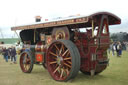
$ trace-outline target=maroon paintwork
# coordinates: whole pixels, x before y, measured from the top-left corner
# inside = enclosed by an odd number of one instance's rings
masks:
[[[54,41],[57,40],[61,39],[65,40],[69,40],[74,43],[77,48],[79,52],[81,61],[80,62],[80,71],[86,74],[90,74],[92,75],[97,74],[103,71],[107,66],[109,62],[109,60],[107,56],[107,49],[108,49],[110,44],[109,29],[109,25],[121,24],[121,19],[116,16],[116,15],[106,12],[97,12],[99,13],[95,13],[89,16],[81,16],[67,19],[63,19],[54,21],[51,21],[43,23],[39,23],[28,25],[13,27],[12,26],[12,30],[23,30],[21,33],[25,30],[27,30],[26,33],[30,30],[31,30],[31,35],[32,33],[34,34],[29,37],[33,36],[35,39],[36,35],[33,33],[40,33],[38,34],[39,36],[42,32],[44,36],[42,36],[42,40],[44,41],[39,40],[37,41],[33,39],[35,42],[31,41],[33,40],[28,40],[32,42],[31,43],[36,45],[35,50],[35,52],[42,53],[43,57],[44,57],[42,62],[43,62],[48,69],[51,69],[51,71],[49,71],[54,79],[57,80],[68,80],[69,76],[68,75],[63,78],[55,78],[58,76],[62,76],[62,74],[60,74],[56,73],[56,69],[58,69],[54,67],[57,65],[50,66],[49,63],[54,60],[56,60],[51,58],[52,56],[49,54],[52,50],[54,53],[54,50],[55,46],[51,46]],[[26,36],[22,35],[21,36],[23,42]],[[85,29],[85,32],[78,31],[82,28]],[[40,46],[44,46],[42,50]],[[50,61],[46,61],[47,58]],[[46,66],[46,62],[50,62],[47,64]],[[52,55],[57,55],[52,53]],[[92,29],[87,29],[87,28],[91,28]],[[55,73],[57,74],[55,76],[54,72]],[[62,45],[64,44],[62,43],[61,43]],[[49,46],[50,44],[50,48]],[[48,64],[48,68],[47,66]]]

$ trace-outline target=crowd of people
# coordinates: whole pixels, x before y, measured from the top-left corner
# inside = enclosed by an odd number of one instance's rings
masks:
[[[14,46],[12,46],[8,48],[4,47],[1,48],[1,52],[0,52],[3,56],[3,60],[4,58],[7,63],[9,59],[12,61],[10,62],[16,64],[16,53],[17,55],[16,50]]]
[[[115,54],[118,58],[119,57],[122,55],[122,46],[121,42],[113,42],[110,46],[109,50],[109,54],[111,49],[112,53],[113,57]],[[116,55],[115,53],[116,51]]]

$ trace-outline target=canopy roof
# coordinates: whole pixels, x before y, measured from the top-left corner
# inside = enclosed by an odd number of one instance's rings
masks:
[[[83,25],[84,23],[84,27],[86,24],[86,27],[91,27],[90,19],[91,21],[93,18],[98,19],[103,15],[107,15],[108,16],[109,24],[109,25],[120,24],[121,23],[121,19],[115,15],[111,13],[107,12],[97,12],[99,13],[95,13],[91,15],[87,16],[82,16],[70,17],[62,19],[55,20],[51,21],[41,22],[31,24],[19,26],[12,27],[11,29],[12,31],[19,30],[33,29],[42,28],[54,27],[68,25],[77,25],[75,24],[79,25]]]

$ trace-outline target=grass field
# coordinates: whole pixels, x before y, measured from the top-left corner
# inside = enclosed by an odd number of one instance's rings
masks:
[[[80,72],[79,73],[76,77],[76,78],[70,81],[66,82],[59,82],[52,79],[47,70],[45,70],[42,66],[36,65],[35,65],[33,70],[31,74],[28,74],[21,72],[19,65],[20,64],[10,64],[10,60],[7,64],[4,60],[2,56],[0,56],[0,85],[128,85],[128,52],[124,51],[122,57],[111,56],[111,54],[109,55],[110,61],[110,63],[107,69],[98,75],[96,76],[89,76],[85,75]]]
[[[21,39],[15,38],[5,38],[1,39],[0,37],[0,42],[2,42],[2,41],[6,44],[13,44],[20,40]]]

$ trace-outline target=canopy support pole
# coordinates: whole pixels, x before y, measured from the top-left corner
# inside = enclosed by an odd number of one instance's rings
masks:
[[[94,20],[92,20],[92,37],[94,37]]]
[[[17,32],[16,33],[16,29],[14,32],[15,32],[18,38],[20,38]]]
[[[34,44],[36,41],[36,30],[34,30]]]

